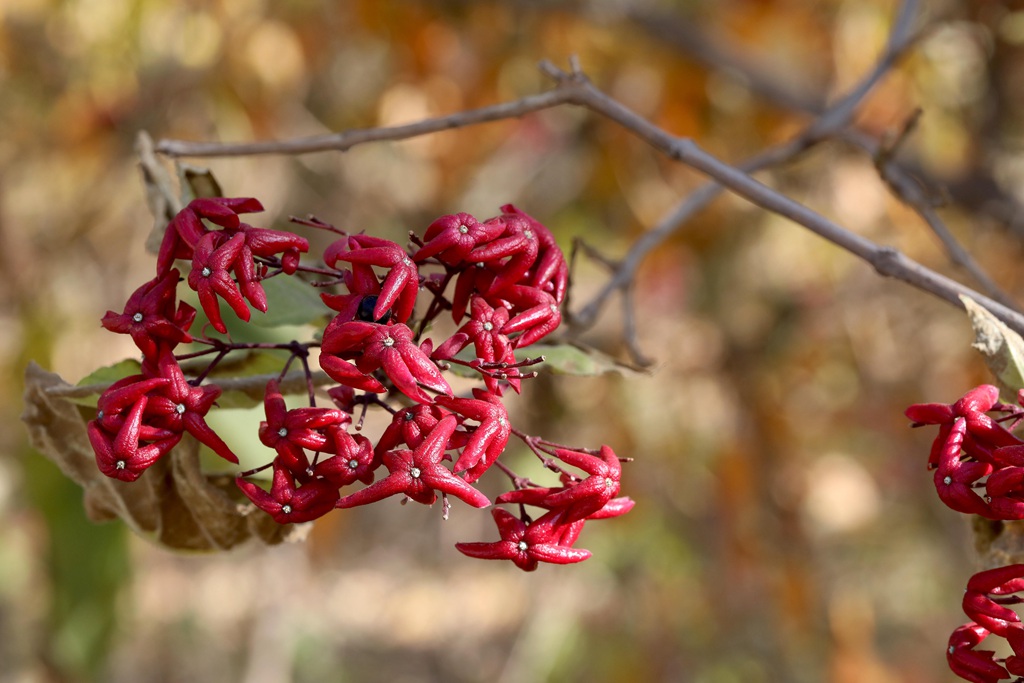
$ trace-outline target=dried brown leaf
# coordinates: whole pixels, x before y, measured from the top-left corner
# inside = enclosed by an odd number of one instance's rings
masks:
[[[994,376],[1002,394],[1009,397],[1016,397],[1018,390],[1024,387],[1024,339],[986,309],[968,297],[960,296],[975,332],[975,341],[971,346],[980,353]]]
[[[972,519],[972,526],[975,548],[979,556],[980,566],[984,569],[989,569],[1024,562],[1024,521],[1012,521],[989,520],[975,515]]]
[[[298,539],[305,534],[307,525],[281,526],[242,498],[230,477],[203,474],[200,469],[197,441],[187,435],[178,446],[132,483],[110,479],[98,471],[88,438],[83,410],[66,396],[70,386],[57,375],[46,371],[32,362],[25,371],[25,411],[22,418],[27,425],[32,445],[53,462],[70,478],[84,488],[84,507],[90,519],[98,522],[121,518],[135,532],[170,549],[188,551],[225,550],[255,537],[268,545]]]

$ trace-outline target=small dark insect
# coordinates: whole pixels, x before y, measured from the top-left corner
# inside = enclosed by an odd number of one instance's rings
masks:
[[[389,322],[392,314],[390,310],[385,313],[381,318],[373,321],[373,312],[378,300],[378,295],[368,295],[361,300],[356,315],[356,319],[360,321],[369,322],[374,322],[378,324],[385,324]]]

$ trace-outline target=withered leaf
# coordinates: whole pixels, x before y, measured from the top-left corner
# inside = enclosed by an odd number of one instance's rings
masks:
[[[209,169],[175,161],[176,181],[167,166],[155,153],[152,139],[144,130],[137,135],[135,147],[137,154],[148,206],[154,218],[154,226],[147,239],[146,248],[152,253],[157,254],[167,223],[193,199],[203,197],[218,197],[223,196],[220,184]]]
[[[981,353],[987,365],[994,376],[1002,394],[1009,398],[1016,398],[1018,390],[1024,387],[1024,340],[994,315],[969,297],[960,296],[975,332],[975,340],[972,347]]]
[[[1024,387],[1024,340],[989,311],[970,298],[960,296],[975,332],[975,340],[972,347],[981,353],[1004,397],[1016,397],[1018,389]],[[989,568],[1024,562],[1024,521],[996,521],[974,516],[971,523],[975,544],[982,567]]]
[[[182,189],[181,203],[184,205],[193,199],[197,198],[220,197],[224,196],[221,186],[210,169],[176,161],[176,166],[179,178],[179,183]]]
[[[142,177],[148,207],[154,218],[154,225],[147,239],[146,248],[153,253],[157,253],[168,222],[183,208],[184,204],[176,191],[168,169],[157,157],[153,148],[153,141],[147,133],[143,131],[137,135],[135,148],[139,158],[139,166]]]
[[[53,462],[70,478],[83,487],[85,509],[90,518],[97,522],[120,518],[138,534],[170,549],[185,551],[207,551],[226,550],[254,537],[269,545],[300,538],[308,531],[308,525],[279,525],[244,499],[229,476],[203,474],[199,466],[198,443],[187,435],[178,446],[132,483],[110,479],[99,472],[87,434],[85,411],[68,398],[74,387],[32,362],[25,371],[25,409],[22,419],[27,426],[32,445]]]
[[[988,569],[1024,562],[1024,521],[1012,520],[1006,521],[986,519],[978,516],[973,516],[971,522],[975,548],[978,554],[981,568]]]

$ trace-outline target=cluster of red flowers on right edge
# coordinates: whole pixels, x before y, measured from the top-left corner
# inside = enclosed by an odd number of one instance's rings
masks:
[[[907,409],[906,414],[915,426],[938,425],[938,433],[932,445],[928,465],[934,472],[934,482],[940,499],[953,510],[996,520],[1024,520],[1024,442],[1010,431],[1024,418],[1024,389],[1018,393],[1018,405],[1000,403],[998,388],[982,384],[951,404],[916,404]],[[980,572],[970,579],[963,601],[964,612],[973,620],[954,631],[949,641],[947,660],[954,673],[974,683],[991,683],[1015,676],[1024,676],[1024,628],[1018,615],[1006,606],[1024,601],[1014,594],[1024,590],[1024,565],[1017,564]],[[994,651],[975,649],[991,633],[1006,639],[1015,654],[1003,660],[996,658]]]
[[[513,506],[518,515],[498,507],[492,511],[500,536],[499,541],[456,544],[469,557],[510,560],[524,570],[534,570],[540,562],[567,564],[587,559],[589,551],[573,547],[585,522],[628,513],[634,501],[620,496],[621,461],[608,445],[597,449],[571,448],[514,431],[501,396],[509,388],[520,392],[524,366],[537,360],[518,360],[514,352],[536,342],[559,327],[568,278],[567,262],[548,229],[510,204],[498,216],[482,222],[465,213],[442,216],[410,248],[366,234],[348,234],[316,221],[304,223],[343,234],[323,253],[323,265],[309,266],[299,262],[309,242],[289,232],[257,228],[240,222],[239,214],[263,210],[256,199],[196,199],[171,221],[158,254],[156,278],[135,291],[122,313],[109,312],[102,322],[111,331],[130,334],[143,355],[142,373],[116,383],[100,397],[97,416],[88,427],[101,472],[131,482],[173,447],[186,430],[232,463],[238,459],[204,420],[221,390],[203,378],[227,353],[253,347],[189,332],[197,311],[175,299],[179,280],[195,290],[212,328],[227,334],[219,303],[222,299],[242,322],[249,322],[252,308],[267,312],[262,280],[302,272],[334,278],[318,285],[342,284],[345,292],[321,294],[325,306],[337,313],[322,332],[319,365],[338,385],[326,391],[334,406],[320,407],[311,391],[308,406],[288,409],[277,379],[267,382],[259,438],[275,454],[269,491],[240,475],[236,484],[253,503],[280,523],[309,522],[336,508],[349,508],[396,496],[430,506],[440,497],[447,517],[451,497],[480,509],[493,503],[472,485],[496,464],[513,485],[494,502]],[[519,476],[499,460],[512,434],[520,438],[559,479],[558,486],[541,486]],[[216,353],[208,368],[188,380],[173,352],[178,343],[207,344],[208,351],[187,354],[190,358]],[[359,409],[386,408],[392,421],[375,443],[360,432],[362,418],[354,424],[353,415]],[[444,374],[455,363],[475,370],[482,384],[466,396],[455,396]],[[428,337],[434,320],[449,314],[459,329],[445,340]],[[304,361],[313,341],[278,345]],[[185,279],[174,266],[176,259],[192,262]],[[358,481],[366,486],[351,493],[343,490]],[[534,520],[527,506],[543,510]],[[459,355],[472,346],[471,360]]]

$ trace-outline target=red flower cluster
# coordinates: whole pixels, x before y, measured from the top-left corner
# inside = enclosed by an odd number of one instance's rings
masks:
[[[157,273],[161,275],[169,271],[174,259],[191,259],[192,267],[188,277],[188,285],[198,293],[200,302],[213,327],[222,333],[227,332],[219,308],[218,297],[224,300],[241,321],[249,321],[251,314],[245,300],[262,312],[267,312],[267,299],[259,280],[268,276],[268,262],[281,255],[276,265],[286,274],[293,274],[298,267],[300,254],[309,251],[308,241],[289,232],[261,229],[240,222],[239,214],[263,211],[263,207],[255,198],[212,198],[194,200],[170,222],[158,253]],[[207,229],[201,218],[223,228],[219,230]]]
[[[947,660],[954,673],[974,683],[992,683],[1015,676],[1024,676],[1024,627],[1019,616],[1005,605],[1020,604],[1024,599],[1014,594],[1024,591],[1024,564],[1016,564],[977,573],[969,580],[963,600],[963,610],[972,621],[956,629],[950,638],[947,650]],[[997,659],[992,650],[976,650],[977,646],[992,633],[1006,639],[1014,654],[1004,659]]]
[[[203,419],[222,391],[214,385],[199,386],[186,380],[173,351],[177,345],[194,341],[189,331],[197,311],[185,302],[176,303],[176,290],[181,274],[172,267],[175,258],[192,259],[193,265],[188,280],[198,292],[204,311],[218,331],[225,331],[216,297],[223,297],[241,318],[248,321],[250,312],[242,300],[243,295],[256,307],[266,311],[266,299],[258,280],[266,273],[266,267],[257,264],[256,257],[271,257],[280,252],[292,273],[298,265],[298,252],[309,250],[307,241],[290,233],[255,228],[240,223],[238,214],[263,210],[257,199],[195,199],[170,222],[160,249],[156,277],[138,288],[129,298],[122,314],[109,310],[100,322],[110,331],[129,334],[142,354],[142,373],[117,381],[99,398],[97,417],[88,423],[88,433],[100,469],[105,475],[131,482],[178,443],[186,431],[227,460],[236,464],[239,459]],[[206,228],[201,219],[206,219],[222,228],[218,230]],[[229,269],[236,273],[237,283],[228,273]]]
[[[934,470],[934,482],[940,499],[953,510],[997,520],[1024,520],[1024,442],[1010,432],[1024,417],[1024,409],[1019,405],[1000,403],[998,388],[982,384],[951,404],[916,404],[905,411],[915,427],[936,424],[939,429],[930,451],[928,467]],[[963,602],[964,610],[973,621],[956,629],[950,638],[947,657],[951,669],[962,678],[978,683],[988,683],[1024,674],[1024,627],[1016,613],[1004,606],[1024,601],[1013,594],[1024,589],[1024,565],[1017,564],[978,573],[969,581]],[[1015,654],[1004,661],[995,659],[993,651],[975,649],[991,632],[1007,639]],[[1018,393],[1018,404],[1024,404],[1023,390]]]
[[[472,485],[497,464],[514,486],[495,501],[517,507],[518,516],[497,507],[493,512],[502,540],[489,543],[459,543],[456,548],[472,557],[510,560],[524,570],[536,569],[538,562],[573,563],[590,557],[590,552],[573,547],[586,521],[624,515],[634,503],[620,494],[621,461],[607,445],[596,451],[568,448],[514,431],[501,398],[505,389],[521,390],[522,367],[538,361],[517,359],[514,352],[550,334],[560,323],[568,276],[567,262],[548,229],[510,204],[497,217],[481,222],[464,213],[440,217],[408,251],[395,242],[362,234],[344,235],[324,250],[324,268],[303,267],[298,260],[309,242],[291,233],[255,228],[241,222],[238,215],[263,209],[255,199],[197,199],[171,221],[159,250],[156,278],[132,295],[123,313],[108,312],[102,324],[113,331],[130,334],[143,354],[142,374],[116,382],[99,400],[99,412],[88,428],[101,471],[129,482],[169,451],[187,431],[232,463],[238,459],[203,419],[221,392],[214,384],[200,385],[210,368],[193,381],[186,380],[173,350],[180,343],[207,344],[216,356],[210,367],[231,351],[256,347],[189,335],[196,311],[184,303],[174,304],[179,272],[172,267],[176,259],[192,261],[187,279],[214,329],[226,334],[219,303],[222,299],[242,321],[250,320],[250,306],[265,312],[268,304],[261,280],[301,271],[334,277],[318,286],[344,285],[346,292],[321,294],[323,302],[337,313],[322,332],[319,366],[339,385],[327,391],[335,407],[317,407],[311,390],[308,407],[288,408],[277,380],[267,382],[264,401],[266,419],[259,426],[260,441],[275,452],[271,487],[267,491],[240,474],[237,486],[256,505],[281,523],[310,521],[336,508],[349,508],[396,496],[431,506],[440,496],[447,516],[450,496],[481,509],[492,502]],[[499,460],[513,434],[522,439],[547,468],[560,474],[560,486],[544,488],[516,475]],[[381,407],[391,412],[391,423],[374,444],[352,420],[359,408]],[[474,369],[484,384],[469,396],[455,396],[444,374],[454,363]],[[441,314],[450,314],[459,329],[438,343],[424,333]],[[288,349],[306,365],[306,355],[315,342],[273,346]],[[525,505],[543,510],[535,521],[527,514]],[[351,493],[342,490],[358,481],[367,486]],[[305,224],[342,232],[313,220]],[[473,359],[459,356],[472,344]],[[426,301],[416,318],[421,291]]]
[[[940,430],[933,443],[929,458],[929,468],[935,470],[934,481],[940,499],[948,506],[957,511],[993,519],[1024,519],[1024,443],[987,412],[1001,413],[1015,425],[1024,413],[1020,406],[1000,404],[998,389],[991,385],[982,385],[972,390],[953,404],[916,404],[907,409],[906,414],[915,426],[938,425]],[[987,493],[983,496],[976,491],[982,489]],[[1024,401],[1024,391],[1018,400]]]

